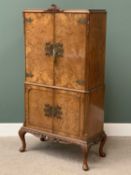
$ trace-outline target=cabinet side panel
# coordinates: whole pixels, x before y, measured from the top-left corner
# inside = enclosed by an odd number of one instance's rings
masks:
[[[104,75],[105,57],[105,50],[106,32],[106,13],[91,13],[90,16],[90,23],[89,40],[89,48],[88,46],[89,52],[88,50],[89,56],[89,61],[87,66],[89,70],[88,75],[88,82],[87,89],[91,89],[99,86],[104,84]]]
[[[89,106],[87,116],[86,125],[87,123],[86,129],[87,127],[87,132],[88,138],[93,137],[98,134],[103,130],[104,118],[104,87],[101,87],[94,91],[90,92],[89,97]]]

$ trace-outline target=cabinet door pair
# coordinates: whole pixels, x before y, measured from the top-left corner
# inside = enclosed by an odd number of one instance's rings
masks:
[[[88,13],[55,13],[38,12],[34,13],[30,12],[24,12],[25,34],[25,43],[26,65],[26,81],[36,83],[41,83],[47,85],[53,86],[64,87],[72,89],[80,89],[85,90],[85,79],[86,71],[85,67],[86,63],[86,47],[88,46],[87,41],[89,28],[88,23],[88,17],[89,19]]]
[[[64,136],[68,136],[76,138],[80,138],[81,134],[81,131],[83,127],[84,119],[84,94],[69,91],[68,94],[66,91],[57,89],[47,88],[36,86],[30,85],[26,85],[25,93],[26,109],[26,118],[25,125],[31,128],[42,130],[52,133],[56,134],[60,134]]]

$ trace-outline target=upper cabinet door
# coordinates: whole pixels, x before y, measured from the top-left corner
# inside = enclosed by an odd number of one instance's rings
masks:
[[[89,30],[88,23],[88,14],[80,13],[56,13],[55,16],[55,43],[56,43],[58,47],[56,56],[55,67],[55,85],[60,87],[64,87],[74,89],[81,89],[81,90],[85,89],[85,79],[86,71],[85,73],[86,57],[86,48],[88,44],[87,42],[88,30]]]
[[[53,85],[53,57],[51,56],[50,49],[50,43],[52,43],[54,39],[54,17],[52,13],[48,13],[36,12],[37,13],[29,12],[25,12],[24,14],[25,34],[25,46],[26,66],[26,81],[37,83],[42,83],[48,85]]]

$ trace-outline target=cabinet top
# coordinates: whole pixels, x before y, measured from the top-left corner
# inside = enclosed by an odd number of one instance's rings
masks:
[[[32,10],[34,9],[30,10],[31,9],[24,10],[24,12],[38,12],[51,13],[49,12],[56,13],[106,13],[106,10],[104,9],[70,9],[64,10],[59,8],[57,5],[53,4],[52,4],[50,8],[43,10],[45,9],[41,10],[43,9],[36,9]]]
[[[69,9],[65,10],[61,9],[55,4],[51,4],[51,6],[47,9],[43,10],[45,9],[42,10],[38,9],[39,10],[36,9],[32,10],[34,9],[30,10],[24,10],[24,12],[43,12],[50,13],[48,12],[57,13],[106,13],[106,10],[104,9],[88,9],[90,10],[86,9],[71,9],[67,10]]]
[[[106,13],[106,10],[104,9],[86,9],[88,10],[84,9],[70,9],[58,11],[51,11],[40,9],[26,9],[22,12],[26,12],[39,13],[43,13],[41,12],[46,13],[52,12],[59,13]]]

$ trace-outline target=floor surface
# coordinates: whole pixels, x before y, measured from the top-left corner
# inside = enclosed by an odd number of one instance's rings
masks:
[[[51,142],[41,142],[38,138],[32,137],[27,137],[27,152],[21,154],[18,150],[21,144],[21,143],[18,137],[6,137],[0,138],[0,175],[87,175],[85,174],[92,175],[131,175],[131,137],[109,137],[105,147],[105,150],[107,154],[107,158],[100,158],[98,155],[98,146],[94,146],[90,151],[89,156],[89,165],[90,169],[88,172],[84,172],[81,168],[82,164],[82,152],[79,146],[71,145],[60,144]]]

